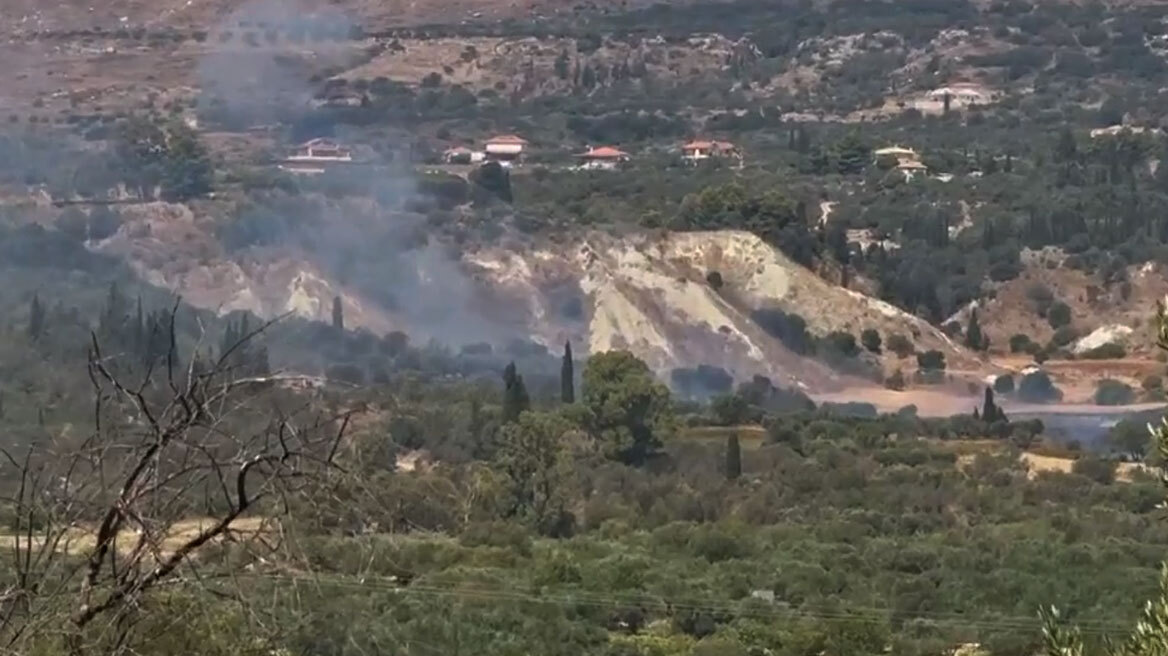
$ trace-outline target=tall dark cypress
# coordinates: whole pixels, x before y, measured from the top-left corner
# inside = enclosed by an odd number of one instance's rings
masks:
[[[502,419],[504,423],[511,423],[517,421],[521,413],[530,409],[530,400],[521,375],[517,371],[513,361],[505,369],[503,375],[504,389],[502,409]]]
[[[570,346],[570,342],[565,342],[565,345],[561,369],[561,401],[566,404],[573,404],[575,399],[574,390],[574,368],[572,351]]]
[[[332,311],[332,322],[333,328],[339,332],[343,332],[345,328],[342,302],[340,296],[335,296],[333,300]]]
[[[141,295],[137,297],[135,324],[133,327],[134,333],[135,347],[141,350],[144,349],[144,344],[146,336],[143,309]]]
[[[976,351],[984,351],[988,344],[981,330],[976,308],[971,311],[969,323],[966,329],[965,340],[965,345],[969,348]]]
[[[740,477],[742,472],[741,451],[738,435],[736,433],[730,435],[727,441],[726,454],[726,475],[729,480],[734,480]]]
[[[992,388],[986,386],[985,390],[983,408],[981,414],[981,419],[988,424],[992,424],[998,422],[1006,422],[1008,419],[1004,411],[996,405],[994,393]]]
[[[43,306],[39,300],[39,295],[34,294],[33,298],[30,304],[29,317],[27,332],[30,339],[34,341],[38,340],[43,334],[45,325],[45,311]]]

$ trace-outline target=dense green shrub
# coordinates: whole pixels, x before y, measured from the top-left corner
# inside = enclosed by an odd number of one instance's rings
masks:
[[[1130,386],[1122,382],[1110,379],[1105,379],[1098,383],[1093,397],[1096,404],[1103,405],[1125,405],[1133,403],[1135,399],[1135,392]]]
[[[1016,396],[1019,401],[1030,403],[1052,403],[1061,400],[1062,392],[1055,387],[1049,376],[1045,372],[1037,371],[1025,375],[1019,380]]]

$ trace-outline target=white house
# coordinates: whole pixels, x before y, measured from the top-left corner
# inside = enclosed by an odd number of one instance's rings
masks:
[[[318,138],[304,143],[297,147],[280,165],[281,170],[299,174],[316,174],[323,173],[328,166],[353,163],[352,150],[328,139]]]
[[[520,161],[530,143],[521,137],[514,135],[501,135],[492,138],[485,143],[484,150],[486,159],[506,164]]]

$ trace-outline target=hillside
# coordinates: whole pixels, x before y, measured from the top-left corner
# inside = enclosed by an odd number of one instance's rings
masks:
[[[323,4],[304,0],[166,0],[158,2],[147,0],[118,0],[97,4],[68,0],[47,3],[30,0],[17,0],[6,4],[4,28],[18,34],[38,31],[83,30],[97,28],[115,29],[123,26],[188,30],[234,28],[239,20],[272,22],[310,19],[315,16],[327,18],[342,17],[353,24],[364,24],[374,28],[416,24],[454,22],[473,18],[484,20],[529,16],[534,12],[554,13],[571,10],[572,4],[555,0],[526,0],[522,2],[467,2],[463,0],[445,0],[430,2],[348,0]]]
[[[190,304],[222,313],[245,309],[268,319],[287,313],[318,321],[329,321],[334,296],[341,296],[349,325],[379,334],[401,329],[418,338],[437,337],[455,345],[529,337],[555,351],[566,339],[593,352],[629,348],[667,379],[673,369],[708,365],[723,368],[740,381],[761,374],[783,383],[822,393],[858,383],[859,365],[850,375],[834,371],[807,352],[812,347],[780,339],[759,311],[779,311],[804,318],[808,340],[821,339],[833,332],[850,333],[857,341],[864,330],[875,329],[883,338],[900,333],[921,351],[935,349],[944,352],[951,368],[977,371],[982,364],[928,323],[880,301],[828,283],[750,233],[731,231],[634,234],[622,237],[593,232],[558,244],[549,241],[474,249],[457,261],[437,247],[398,251],[395,275],[378,300],[366,285],[343,284],[323,242],[314,253],[287,244],[229,253],[210,232],[214,222],[181,206],[160,203],[129,209],[118,233],[92,246],[96,251],[124,258],[144,280],[182,295]],[[901,366],[896,354],[886,351],[873,360],[876,376]]]
[[[1049,315],[1050,307],[1059,302],[1070,308],[1068,325],[1077,337],[1069,346],[1080,353],[1106,343],[1121,343],[1129,353],[1150,356],[1154,351],[1149,309],[1168,295],[1168,276],[1162,263],[1154,262],[1123,268],[1116,281],[1108,282],[1101,275],[1065,266],[1051,268],[1040,262],[1025,269],[1019,277],[996,288],[994,296],[979,305],[986,316],[986,332],[997,349],[1007,351],[1011,335],[1024,334],[1039,343],[1048,343],[1056,332]],[[1078,341],[1097,331],[1101,331],[1096,339],[1078,346]],[[1109,328],[1114,337],[1109,340],[1103,335]],[[957,319],[965,319],[969,312],[963,312]]]
[[[0,456],[0,652],[44,656],[438,656],[974,656],[1095,655],[1111,637],[1124,656],[1163,656],[1168,624],[1153,616],[1125,639],[1140,609],[1168,609],[1168,589],[1156,596],[1168,533],[1162,518],[1168,427],[1155,427],[1168,399],[1168,318],[1154,311],[1168,292],[1168,3],[1160,0],[113,0],[8,0],[0,18]]]
[[[486,269],[485,278],[519,298],[528,299],[533,331],[553,343],[566,337],[586,340],[593,352],[628,347],[660,371],[703,364],[721,365],[741,380],[757,373],[820,391],[839,388],[841,376],[797,353],[759,323],[759,310],[780,310],[804,318],[809,334],[821,338],[836,330],[858,335],[869,327],[885,335],[900,334],[912,339],[920,350],[940,349],[956,367],[975,366],[974,359],[930,325],[885,303],[827,283],[748,232],[721,231],[646,235],[618,238],[593,233],[578,244],[523,253],[487,251],[473,255],[470,260]],[[586,300],[579,325],[563,320],[562,299],[556,292],[564,287],[578,287]],[[885,353],[885,361],[891,368],[897,358]]]

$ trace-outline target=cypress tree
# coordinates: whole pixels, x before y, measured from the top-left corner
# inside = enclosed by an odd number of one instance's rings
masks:
[[[36,341],[41,337],[44,331],[45,323],[45,312],[43,306],[39,300],[39,295],[34,294],[30,304],[29,317],[27,332],[30,339]]]
[[[340,296],[334,296],[332,308],[332,322],[333,328],[339,332],[343,332],[345,328],[344,323],[343,308]]]
[[[965,345],[972,350],[981,351],[986,348],[987,343],[981,330],[976,309],[971,312],[970,320],[965,333]]]
[[[236,333],[235,322],[228,316],[223,336],[220,345],[220,357],[225,356],[238,341],[239,337]]]
[[[504,391],[502,409],[502,419],[504,423],[511,423],[517,421],[521,413],[530,409],[530,400],[521,375],[517,373],[514,362],[508,364],[503,373]]]
[[[118,286],[115,281],[110,286],[105,307],[99,322],[99,334],[106,340],[120,340],[124,338],[123,330],[126,319],[126,300],[122,295]]]
[[[806,129],[801,126],[796,129],[796,150],[800,153],[805,154],[809,152],[811,148],[811,139]]]
[[[726,455],[726,475],[729,480],[734,480],[740,477],[742,472],[741,455],[741,451],[738,437],[736,433],[730,435],[727,440]]]
[[[562,80],[566,80],[569,75],[569,68],[570,62],[568,54],[566,50],[561,50],[554,63],[554,70],[557,76]]]
[[[137,299],[135,323],[134,328],[135,336],[135,347],[140,350],[144,350],[145,335],[145,326],[141,296],[139,295]]]
[[[252,375],[259,376],[268,376],[271,372],[268,351],[266,347],[261,346],[256,352],[252,365]]]
[[[981,419],[988,424],[992,424],[1000,421],[1003,422],[1008,421],[1007,417],[1003,410],[996,405],[994,393],[992,387],[986,387],[984,396],[983,409],[981,415]]]
[[[572,351],[570,346],[570,342],[565,342],[565,346],[562,363],[561,372],[561,401],[566,404],[573,404],[575,399],[574,390],[574,371]]]

